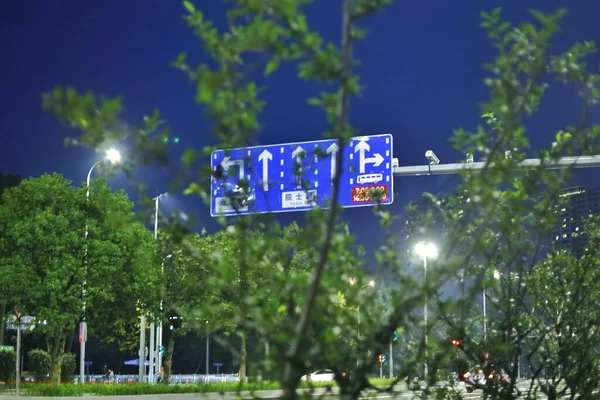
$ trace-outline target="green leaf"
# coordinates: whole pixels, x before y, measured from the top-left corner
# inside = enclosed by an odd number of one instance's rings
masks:
[[[189,13],[193,14],[196,11],[195,8],[194,4],[191,1],[187,0],[183,0],[183,5]]]
[[[191,168],[194,164],[197,158],[197,152],[192,148],[187,148],[182,156],[182,161],[186,167]]]
[[[266,67],[265,68],[265,72],[264,72],[267,76],[276,71],[279,67],[280,63],[280,59],[277,57],[273,57],[268,63]]]

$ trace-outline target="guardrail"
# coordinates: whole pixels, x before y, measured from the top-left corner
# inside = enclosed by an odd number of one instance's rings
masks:
[[[212,374],[208,375],[204,374],[176,374],[170,376],[170,383],[177,384],[207,383],[239,382],[239,377],[235,374]],[[130,375],[113,375],[112,379],[107,380],[105,375],[86,375],[85,378],[86,383],[116,383],[121,384],[134,383],[138,382],[138,374],[132,374]],[[147,374],[144,378],[147,379]]]

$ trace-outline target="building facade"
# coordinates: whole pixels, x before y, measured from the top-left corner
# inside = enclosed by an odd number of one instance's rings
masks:
[[[590,189],[582,186],[564,189],[561,195],[566,202],[557,209],[559,216],[557,225],[552,234],[552,238],[555,248],[560,249],[565,249],[579,257],[586,253],[588,243],[587,236],[583,231],[584,220],[595,215],[600,215],[600,188],[596,188]]]

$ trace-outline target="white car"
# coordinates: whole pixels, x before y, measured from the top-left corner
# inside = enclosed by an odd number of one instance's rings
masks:
[[[309,376],[305,375],[301,377],[301,381],[306,381],[321,382],[334,381],[334,375],[333,371],[325,369],[323,370],[318,370],[310,374]]]

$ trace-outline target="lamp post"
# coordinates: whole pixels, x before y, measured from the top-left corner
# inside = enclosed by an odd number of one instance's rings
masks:
[[[487,312],[486,287],[484,282],[484,284],[482,293],[482,297],[483,319],[483,327],[484,343],[487,343]],[[500,272],[498,270],[494,270],[493,275],[493,279],[495,280],[499,280],[501,276]]]
[[[160,348],[162,345],[162,319],[157,329],[153,320],[151,321],[150,328],[149,358],[149,372],[148,383],[155,383],[156,372],[159,371],[162,363],[162,358],[160,354]],[[158,195],[154,198],[155,202],[154,236],[156,241],[158,237],[159,199],[163,196],[169,195],[166,192]],[[162,299],[159,307],[162,309]],[[164,264],[163,269],[164,271]]]
[[[85,384],[85,345],[87,338],[86,307],[86,281],[88,262],[87,263],[88,246],[87,248],[88,228],[87,217],[86,215],[85,234],[84,272],[82,288],[82,320],[79,327],[80,355],[80,382]],[[114,148],[110,148],[105,153],[105,157],[92,165],[87,175],[86,186],[86,204],[89,203],[91,180],[92,173],[95,167],[101,163],[107,161],[114,165],[119,163],[122,157],[120,152]]]
[[[428,242],[418,242],[415,247],[415,253],[420,256],[423,260],[424,274],[424,285],[427,281],[427,260],[437,258],[438,254],[436,246],[432,243]],[[424,303],[424,332],[425,350],[425,354],[427,357],[428,336],[427,332],[428,316],[428,296],[426,292]],[[426,379],[428,375],[428,369],[427,360],[426,358],[424,365],[424,375]]]
[[[360,338],[360,305],[358,305],[357,308],[357,343]],[[369,282],[358,289],[359,291],[367,287],[374,287],[375,285],[375,281],[373,280],[369,280]],[[357,278],[350,278],[349,283],[354,286],[357,282]],[[359,364],[359,358],[357,358],[357,367]]]

